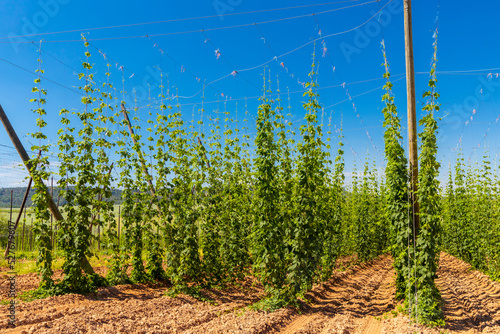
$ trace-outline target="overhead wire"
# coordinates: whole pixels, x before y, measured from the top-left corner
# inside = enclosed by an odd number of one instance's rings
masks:
[[[311,40],[291,50],[276,57],[278,59],[295,52],[319,40],[348,33],[356,30],[365,25],[369,22],[393,0],[389,0],[383,7],[367,20],[357,26],[347,30],[335,33],[330,34],[317,38]],[[240,72],[249,71],[267,64],[276,59],[274,58],[260,65],[245,69],[237,71]],[[311,16],[313,15],[308,15]]]
[[[45,76],[41,75],[40,77],[56,85],[66,89],[80,95],[85,95],[81,92],[77,91],[72,88],[68,87],[53,80],[48,78]],[[38,74],[32,71],[21,66],[11,62],[7,60],[0,57],[0,61],[2,61],[8,64],[24,71],[33,75],[37,76]]]
[[[265,62],[258,65],[243,69],[235,70],[239,75],[242,71],[243,72],[254,70],[262,67],[276,60],[299,50],[321,39],[323,39],[348,33],[357,29],[365,25],[369,22],[390,3],[393,1],[389,0],[385,5],[370,17],[371,18],[356,27],[340,32],[334,33],[311,40],[303,44],[296,48],[273,58]],[[208,83],[205,87],[212,85],[214,83],[224,79],[232,75],[232,72],[225,75]],[[201,93],[203,89],[193,95],[188,97],[178,97],[181,98],[192,98],[196,96]],[[377,0],[373,2],[378,2]]]
[[[112,37],[99,38],[87,39],[87,41],[121,40],[125,39],[129,39],[146,38],[146,36],[154,37],[176,35],[196,33],[229,29],[241,28],[251,26],[256,23],[247,23],[245,24],[241,24],[229,26],[209,28],[185,31],[162,33],[142,35],[135,35]],[[259,22],[258,24],[266,24],[301,18],[306,17],[313,15],[319,15],[337,11],[356,7],[378,2],[380,0],[373,0],[367,2],[345,7],[337,8],[316,13],[307,14],[283,18]],[[81,39],[77,39],[75,40],[49,40],[43,42],[47,43],[60,43],[81,42]],[[31,41],[17,41],[16,43],[20,44],[31,43]],[[9,43],[11,42],[0,42],[1,43]],[[77,30],[79,32],[83,30]]]
[[[242,100],[251,100],[258,99],[262,97],[260,94],[255,96],[238,98],[231,98],[230,101],[234,102]],[[348,83],[345,85],[352,85],[374,81],[382,80],[385,79],[381,77],[379,78],[375,78],[364,80]],[[350,96],[353,98],[361,96],[380,89],[384,86],[379,86],[369,90],[353,96]],[[345,99],[323,108],[325,108],[325,110],[350,100],[349,99]],[[337,85],[333,85],[321,87],[318,87],[318,90],[328,89],[342,86],[342,83]],[[180,103],[179,106],[191,106],[199,104],[199,102],[194,102],[190,103]],[[398,74],[393,77],[399,76],[403,76],[393,81],[394,82],[400,81],[405,78],[405,74]],[[210,101],[205,101],[202,103],[206,104],[219,103],[221,100],[214,100]],[[303,93],[303,89],[289,92],[290,94]],[[270,98],[276,97],[278,95],[275,93],[268,96]],[[148,105],[138,107],[138,109],[143,109],[148,108]]]
[[[167,52],[162,48],[159,46],[158,42],[154,41],[151,37],[148,36],[148,39],[152,42],[153,42],[154,47],[157,47],[162,55],[165,55],[177,65],[181,68],[181,72],[183,68],[184,68],[184,71],[192,76],[200,83],[201,81],[201,75],[200,77],[195,74],[188,69],[186,68],[175,59]],[[222,93],[221,91],[211,86],[208,88],[210,88],[218,93]]]
[[[357,118],[359,118],[362,125],[364,125],[364,121],[359,114],[356,107],[352,97],[345,86],[343,83],[342,87],[346,89],[346,93],[349,97],[349,99],[352,103],[353,108],[355,113],[356,113]],[[384,165],[385,161],[380,151],[373,141],[369,132],[366,128],[365,132],[372,145],[378,153],[381,159],[382,164]],[[322,47],[324,47],[324,52],[323,56],[327,55],[334,74],[335,74],[336,70],[332,59],[330,54],[327,49],[326,44]],[[319,30],[318,33],[320,37],[320,39],[322,35],[320,26],[316,16],[313,16],[314,20],[315,20],[317,29]],[[342,82],[344,82],[343,81],[340,74],[337,69],[337,74]],[[379,9],[380,14],[382,10],[383,9]],[[393,0],[390,0],[386,5],[392,1]],[[371,17],[374,18],[375,16]],[[324,39],[323,42],[324,44]]]
[[[233,71],[239,74],[243,72],[255,69],[263,66],[271,62],[294,52],[320,39],[322,39],[349,32],[354,30],[366,24],[385,8],[392,0],[391,0],[382,7],[367,21],[358,26],[347,31],[331,34],[317,38],[279,56],[276,56],[271,60],[257,66],[245,69],[239,70],[234,69]],[[232,72],[226,75],[212,81],[205,85],[204,87],[210,87],[211,85],[232,75]],[[50,81],[60,86],[70,90],[81,95],[82,93],[60,84],[48,79]],[[194,94],[190,96],[177,96],[180,98],[184,98],[189,99],[194,97],[198,95],[203,89]],[[19,66],[0,58],[2,60],[31,73],[34,74],[34,73]],[[106,57],[107,55],[98,48],[91,43],[90,45],[98,50],[102,54]],[[255,85],[250,82],[245,78],[244,79],[258,89]],[[150,39],[151,39],[151,35],[145,35]],[[202,31],[206,37],[206,35],[204,32],[207,30],[202,30]],[[375,2],[379,2],[377,1],[373,1],[369,3]],[[316,14],[310,14],[313,15],[318,15]],[[230,66],[234,68],[231,64]],[[215,45],[211,44],[215,47]]]
[[[215,50],[214,50],[217,56],[217,60],[219,57],[222,58],[228,64],[233,71],[230,74],[235,77],[238,76],[242,78],[248,83],[254,87],[258,90],[260,90],[260,88],[250,81],[244,76],[237,71],[235,66],[233,66],[229,60],[225,57],[223,53],[221,53],[219,49],[205,33],[203,30],[202,33],[206,39],[205,42],[206,42],[210,43]]]
[[[266,39],[263,33],[258,24],[255,24],[256,29],[257,29],[261,36],[261,38],[269,49],[273,55],[277,63],[278,56],[272,47],[270,45],[268,39]],[[285,66],[283,62],[280,64],[282,67],[287,73],[288,75],[288,67],[285,67]],[[298,84],[300,85],[304,88],[303,83],[302,84],[300,83],[300,79],[297,76]],[[289,75],[293,78],[295,78],[295,76],[293,73]]]
[[[473,154],[475,154],[478,148],[483,147],[486,145],[484,143],[488,135],[490,130],[493,123],[498,124],[500,120],[500,112],[499,114],[496,118],[488,123],[488,127],[485,133],[482,137],[477,147],[476,146],[472,147],[471,153],[469,157],[469,161],[471,159]],[[475,122],[478,123],[487,123],[485,122]]]
[[[82,96],[82,93],[62,84],[44,76],[42,78],[59,86]],[[6,60],[0,57],[0,60],[10,65],[20,69],[26,72],[31,74],[36,75],[36,73],[21,66]],[[63,62],[58,58],[51,53],[46,50],[43,51],[57,61],[71,69],[76,71],[76,69],[69,65]],[[486,69],[480,69],[476,70],[465,70],[443,71],[449,73],[462,73],[483,71]],[[373,81],[380,80],[383,78],[374,78],[370,79],[364,80],[348,83],[345,85],[350,85],[368,82]],[[382,87],[377,87],[377,88],[369,90],[357,95],[352,96],[353,98],[361,96],[377,90]],[[345,99],[343,100],[323,108],[328,109],[345,102],[350,99]],[[319,90],[342,86],[340,85],[334,85],[322,87],[318,87]],[[403,76],[395,80],[392,82],[396,82],[404,78],[404,74],[397,74],[392,77]],[[302,93],[304,90],[299,90],[295,91],[291,91],[290,94],[297,93]],[[245,99],[255,99],[260,98],[260,94],[259,96],[247,97]],[[198,103],[185,103],[180,106],[194,105]],[[428,74],[428,72],[416,72],[416,74]],[[237,98],[235,99],[230,99],[233,101],[237,101],[245,98]],[[204,103],[214,103],[217,101],[206,101]],[[91,44],[93,47],[102,52],[103,51]],[[491,68],[491,70],[500,69],[500,68]],[[217,79],[218,80],[224,79],[224,77]],[[441,70],[436,73],[441,73]],[[178,97],[183,98],[182,95]],[[225,78],[230,75],[229,73]],[[139,107],[140,109],[145,107]],[[115,91],[117,90],[113,88]]]
[[[138,23],[134,23],[119,25],[98,27],[60,31],[41,33],[32,34],[16,35],[15,38],[20,38],[40,36],[49,35],[69,33],[78,32],[111,29],[131,27],[137,26],[157,24],[177,22],[213,18],[251,14],[266,12],[295,9],[313,7],[336,4],[352,2],[357,2],[361,0],[343,0],[345,1],[340,1],[317,4],[304,5],[298,6],[270,9],[249,11],[245,12],[212,15],[186,18],[164,20]],[[7,39],[12,37],[10,36],[4,36],[0,38],[1,39]]]
[[[385,86],[383,85],[377,87],[361,93],[356,95],[351,96],[351,98],[354,98],[365,95],[372,92],[382,89]],[[325,106],[325,110],[333,107],[337,105],[341,104],[350,100],[349,98],[342,100],[326,107]],[[406,78],[406,76],[403,76],[393,81],[391,82],[394,83]]]
[[[489,71],[491,72],[500,68],[493,68],[489,69],[473,70],[449,71],[440,71],[436,73],[441,74],[454,74],[461,75],[459,74],[468,75],[474,72]],[[274,58],[270,61],[266,63],[268,63],[272,61],[285,56],[307,45],[312,43],[314,41],[310,41],[302,46],[287,53],[278,56],[275,54]],[[3,61],[17,67],[30,73],[36,74],[13,63],[0,58]],[[44,79],[62,87],[72,90],[72,89],[66,86],[60,84],[50,79],[43,77]],[[212,81],[209,85],[225,78],[226,78],[232,74],[230,72],[229,74],[216,80]],[[371,90],[355,96],[354,97],[360,96],[369,93],[378,89],[377,87],[376,89]],[[329,108],[339,104],[347,101],[347,99],[325,108]],[[318,40],[322,38],[326,38],[333,35],[326,35],[326,36],[315,39]],[[428,74],[428,72],[417,72],[417,74]],[[382,7],[372,18],[380,12],[384,8]],[[190,103],[188,104],[181,104],[184,105],[193,105],[197,103]],[[251,69],[246,69],[238,71],[241,72],[246,71]],[[403,79],[405,77],[398,78],[396,81]],[[76,93],[81,94],[83,93],[73,90]],[[236,101],[240,99],[230,99],[233,101]],[[274,50],[268,45],[270,49],[274,52]],[[182,97],[178,96],[181,98],[191,98],[189,97]],[[264,23],[268,23],[273,21],[267,21]],[[351,31],[359,27],[359,26],[355,28],[350,30]],[[259,30],[258,24],[255,24]],[[321,90],[328,87],[322,87]],[[372,80],[379,80],[378,79],[369,79]],[[210,88],[215,89],[214,86]],[[315,14],[305,15],[308,16]],[[210,31],[208,30],[201,30],[204,31]],[[371,1],[374,2],[379,2],[377,1]],[[295,91],[298,92],[303,92],[301,91]],[[193,97],[198,94],[191,96]],[[210,102],[204,102],[207,103],[212,103]],[[388,2],[387,4],[383,7],[387,6]],[[368,21],[364,23],[365,25]],[[151,37],[147,35],[145,36]]]

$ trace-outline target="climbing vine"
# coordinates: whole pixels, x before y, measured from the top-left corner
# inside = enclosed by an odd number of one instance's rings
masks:
[[[441,298],[440,293],[435,283],[439,257],[438,239],[441,213],[439,189],[438,172],[440,165],[436,158],[437,152],[437,133],[438,127],[435,113],[439,111],[439,105],[437,101],[439,95],[436,91],[437,35],[435,31],[434,49],[429,84],[429,90],[422,95],[428,100],[422,109],[428,113],[420,120],[420,125],[425,127],[419,135],[421,142],[419,161],[420,165],[420,171],[418,177],[418,195],[420,207],[419,216],[419,229],[416,238],[416,250],[411,246],[409,251],[416,254],[410,267],[410,279],[408,283],[409,289],[408,293],[409,297],[408,301],[410,314],[414,314],[418,322],[444,324],[441,306]]]
[[[32,89],[33,93],[37,94],[36,98],[30,99],[30,102],[36,103],[36,109],[31,110],[37,115],[36,123],[38,127],[38,131],[31,134],[32,139],[38,140],[39,144],[31,147],[32,151],[40,151],[39,155],[31,159],[28,163],[36,191],[32,198],[32,204],[34,211],[35,223],[33,227],[33,231],[38,249],[37,265],[41,278],[39,289],[49,291],[54,287],[54,283],[52,279],[53,272],[52,267],[53,256],[52,255],[52,232],[50,222],[50,215],[48,207],[48,195],[47,188],[44,182],[48,180],[50,176],[48,155],[50,146],[47,142],[47,136],[43,133],[43,129],[47,126],[44,116],[47,114],[45,109],[47,90],[43,89],[41,83],[44,72],[42,67],[41,48],[40,44],[38,63],[38,68],[36,69],[37,77],[34,81],[35,85]]]
[[[385,93],[382,97],[382,101],[386,102],[382,112],[384,116],[384,128],[385,156],[387,161],[387,165],[385,170],[386,188],[386,207],[385,214],[390,225],[391,245],[391,252],[394,259],[394,266],[396,273],[396,299],[404,299],[406,295],[408,268],[408,240],[412,239],[411,228],[409,219],[408,202],[408,185],[407,162],[402,144],[401,126],[392,92],[392,84],[390,80],[389,64],[387,58],[384,41],[382,41],[382,51],[383,53],[386,83],[384,87]]]
[[[257,135],[255,140],[256,156],[254,163],[256,169],[254,207],[255,216],[252,229],[253,245],[254,271],[264,285],[267,291],[274,299],[271,307],[279,306],[279,299],[282,292],[286,277],[286,260],[285,229],[283,217],[280,211],[280,189],[277,181],[278,173],[278,147],[275,137],[275,130],[274,123],[275,113],[266,97],[265,72],[264,73],[264,93],[258,110],[257,123]]]

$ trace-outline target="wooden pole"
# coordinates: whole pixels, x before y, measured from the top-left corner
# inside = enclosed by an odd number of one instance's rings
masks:
[[[13,211],[13,189],[11,189],[10,208],[10,216],[8,226],[8,234],[7,245],[10,247],[13,240],[15,243],[15,232],[16,228],[14,226],[14,232],[12,233],[10,229],[13,227],[12,217]],[[8,249],[6,247],[5,257],[7,257],[8,253]],[[13,233],[13,237],[11,240],[11,236]]]
[[[27,153],[19,139],[16,133],[3,109],[0,104],[0,118],[12,142],[25,165],[29,173],[31,174],[31,167],[30,159]],[[34,186],[42,188],[40,190],[45,192],[48,202],[50,211],[53,215],[57,222],[58,221],[63,220],[63,217],[55,203],[49,193],[47,188],[43,182],[39,182],[41,183]],[[95,273],[87,258],[84,256],[81,263],[82,267],[86,273],[91,274]]]
[[[121,214],[121,207],[119,204],[118,211],[118,243],[119,247],[121,246],[120,241],[120,230]]]
[[[10,204],[10,211],[9,226],[12,222],[13,206],[13,189],[11,189]]]
[[[17,230],[18,225],[22,215],[23,209],[24,209],[30,192],[33,179],[32,180],[31,176],[26,190],[22,201],[19,213],[14,226],[14,230]],[[8,241],[5,253],[5,257],[6,257],[9,251],[11,246],[10,241]],[[41,155],[41,149],[38,154],[38,157],[42,156]],[[26,212],[25,210],[25,214],[26,216]]]
[[[100,227],[100,214],[98,214],[97,219],[98,223],[97,227],[98,241],[98,251],[100,251],[101,247],[101,243],[100,238],[101,234]]]
[[[30,178],[27,189],[23,198],[23,199],[19,213],[13,228],[15,229],[13,230],[17,230],[18,225],[22,215],[23,209],[25,206],[31,187],[32,182],[32,178]],[[6,248],[4,256],[7,257],[9,251],[11,246],[11,240],[8,239]],[[10,221],[12,221],[12,190],[11,193],[11,210]]]
[[[54,228],[54,236],[53,249],[56,250],[57,246],[57,232],[59,228],[59,227],[57,224]],[[60,189],[58,189],[58,193],[57,204],[56,203],[58,209],[59,208],[60,200]]]
[[[33,226],[33,218],[31,218],[30,232],[29,243],[29,250],[31,253],[32,249],[32,242]]]
[[[411,194],[410,198],[413,208],[413,220],[415,223],[415,228],[414,235],[417,236],[419,229],[419,205],[417,196],[418,184],[418,159],[417,136],[416,111],[415,85],[414,62],[413,53],[412,30],[411,0],[404,0],[404,15],[405,37],[406,74],[407,92],[408,133],[409,141],[409,164],[411,175]]]
[[[26,217],[26,208],[24,208],[24,217],[23,222],[22,239],[22,245],[21,247],[24,252],[25,233],[25,229]]]
[[[52,249],[54,249],[54,240],[53,235],[54,237],[53,224],[53,216],[51,213],[50,220],[50,229],[51,233],[50,237],[51,239]],[[53,184],[53,176],[51,179],[51,196],[53,199],[53,193],[54,189]]]

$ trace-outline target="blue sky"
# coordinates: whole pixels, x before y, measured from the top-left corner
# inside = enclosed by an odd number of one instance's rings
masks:
[[[42,39],[42,57],[46,80],[42,80],[43,88],[47,89],[48,135],[56,143],[60,108],[81,108],[78,76],[85,51],[80,32],[87,33],[97,81],[105,81],[106,62],[99,49],[113,65],[111,79],[120,92],[125,77],[125,99],[131,108],[135,89],[140,108],[146,106],[149,87],[153,98],[159,95],[159,67],[167,77],[173,95],[177,93],[185,118],[199,120],[203,82],[212,83],[205,90],[205,117],[225,108],[242,121],[246,101],[249,114],[256,115],[259,97],[262,93],[263,63],[271,74],[272,90],[276,91],[276,77],[284,94],[289,88],[293,123],[298,126],[305,113],[301,107],[303,87],[299,82],[307,81],[315,39],[325,37],[316,41],[316,54],[319,65],[319,92],[326,119],[331,115],[333,124],[339,127],[342,114],[344,134],[349,144],[345,149],[347,171],[351,173],[355,161],[358,168],[368,155],[382,169],[383,141],[381,89],[383,69],[380,42],[384,38],[391,67],[396,104],[403,120],[406,141],[406,105],[403,21],[402,0],[361,1],[296,1],[226,0],[204,1],[171,1],[111,2],[65,0],[27,1],[0,0],[0,94],[0,102],[26,147],[30,146],[25,136],[36,129],[31,90],[35,76],[22,69],[34,72],[37,67],[38,48]],[[495,74],[500,71],[497,15],[500,11],[500,2],[489,0],[476,5],[460,0],[454,2],[442,1],[439,8],[438,75],[442,120],[440,124],[439,155],[445,173],[461,137],[466,157],[481,156],[486,143],[492,155],[498,161],[499,124],[495,122],[500,113],[500,79]],[[427,88],[438,0],[413,1],[413,24],[417,101],[417,117],[421,117],[422,94]],[[18,185],[26,173],[17,164],[18,158],[5,132],[0,130],[0,187]],[[147,107],[137,113],[141,120],[147,120]],[[284,107],[289,104],[283,94]],[[328,51],[323,58],[324,45]]]

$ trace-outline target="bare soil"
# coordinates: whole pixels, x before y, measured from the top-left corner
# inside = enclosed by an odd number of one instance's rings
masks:
[[[221,290],[206,290],[203,294],[212,299],[214,303],[202,302],[188,296],[169,297],[165,296],[168,286],[125,285],[100,289],[98,293],[86,296],[76,295],[59,296],[30,302],[21,302],[17,307],[17,328],[7,329],[7,305],[0,306],[0,332],[5,333],[344,333],[427,333],[431,334],[446,333],[500,333],[500,283],[491,281],[486,275],[471,270],[468,264],[442,252],[437,283],[444,301],[443,308],[447,324],[445,328],[427,328],[410,323],[407,316],[394,311],[397,305],[394,299],[394,272],[392,268],[392,259],[388,256],[382,256],[368,263],[352,266],[343,272],[337,271],[328,282],[315,286],[299,309],[287,308],[270,313],[254,311],[248,308],[265,296],[262,288],[253,278],[247,277],[239,286]],[[37,277],[33,275],[24,275],[16,277],[20,283],[18,290],[37,287]],[[3,277],[0,294],[4,296],[7,286]],[[353,259],[343,259],[342,267],[348,266]]]

